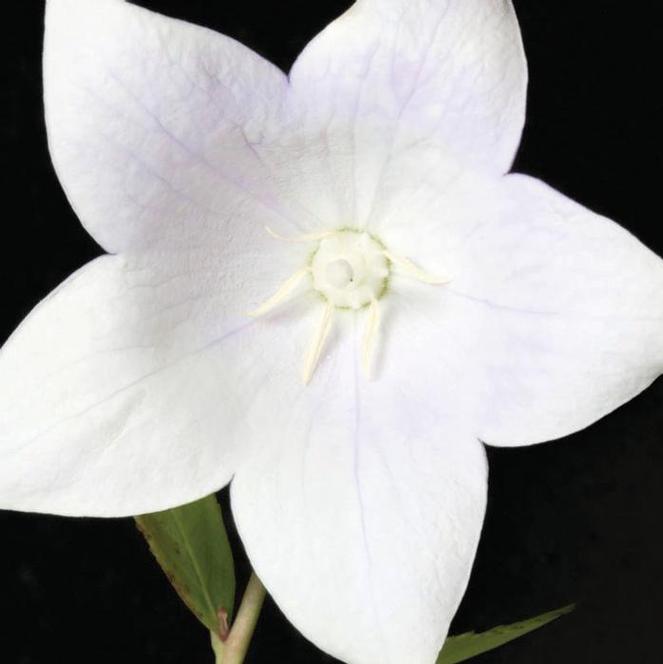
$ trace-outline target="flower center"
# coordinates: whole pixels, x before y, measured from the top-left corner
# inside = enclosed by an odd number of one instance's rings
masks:
[[[322,239],[311,261],[311,272],[314,288],[332,305],[339,308],[358,310],[368,305],[373,301],[380,299],[386,290],[389,273],[389,261],[385,255],[384,247],[368,233],[349,230],[345,230],[326,238]]]
[[[337,289],[344,289],[355,279],[354,275],[354,271],[351,264],[346,259],[340,259],[331,262],[326,266],[325,276],[328,284]]]
[[[362,362],[366,374],[370,375],[372,355],[378,338],[381,319],[379,301],[387,291],[392,269],[426,284],[437,285],[448,283],[448,277],[432,275],[420,268],[408,258],[392,253],[374,236],[364,231],[347,229],[332,230],[302,235],[292,238],[283,237],[266,227],[267,232],[276,239],[292,242],[317,243],[317,247],[308,264],[298,270],[282,283],[276,292],[248,315],[263,316],[286,300],[306,281],[322,296],[326,303],[305,359],[302,377],[305,383],[309,382],[321,357],[327,339],[331,330],[336,309],[355,311],[366,308],[365,325],[362,346]]]

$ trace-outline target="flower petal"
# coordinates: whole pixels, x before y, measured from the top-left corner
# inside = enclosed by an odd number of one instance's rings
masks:
[[[50,150],[58,174],[72,205],[86,228],[104,248],[112,253],[149,246],[222,241],[231,224],[262,223],[294,229],[314,216],[293,199],[270,163],[269,144],[280,132],[276,129],[287,85],[285,74],[234,40],[209,30],[161,16],[120,0],[48,0],[44,56],[45,104]]]
[[[291,348],[299,323],[289,325],[287,315],[276,325],[248,318],[245,312],[272,287],[275,279],[300,263],[299,247],[292,247],[285,263],[274,256],[265,260],[275,241],[253,224],[246,240],[251,252],[244,252],[237,236],[227,239],[225,252],[210,257],[205,247],[196,252],[136,257],[104,256],[84,267],[37,306],[0,351],[0,508],[79,515],[120,516],[154,511],[191,501],[219,489],[229,480],[244,446],[251,442],[252,421],[245,421],[255,402],[264,408],[284,408],[279,394],[260,400],[274,373],[286,375],[296,390],[304,389],[298,378],[300,348]],[[311,319],[303,315],[301,325],[311,325]],[[293,398],[286,389],[282,399]]]
[[[527,73],[518,23],[510,0],[360,0],[312,41],[292,68],[290,104],[299,112],[310,139],[320,143],[314,157],[328,160],[328,185],[344,202],[344,217],[363,227],[381,193],[383,180],[402,172],[399,159],[423,151],[431,169],[445,158],[501,175],[509,169],[519,142],[524,121]]]
[[[333,656],[352,664],[397,663],[428,664],[434,661],[466,587],[484,515],[486,492],[486,463],[483,448],[469,431],[458,400],[453,398],[455,374],[446,375],[438,362],[440,351],[427,345],[433,326],[423,324],[429,308],[422,303],[413,312],[396,306],[397,320],[387,311],[389,333],[384,348],[385,362],[376,381],[365,381],[360,363],[361,327],[353,331],[352,314],[339,315],[337,336],[309,386],[282,417],[279,427],[255,420],[265,431],[259,446],[244,458],[231,484],[232,507],[239,532],[255,570],[285,614],[304,635]]]
[[[663,261],[620,226],[587,210],[541,182],[523,175],[510,175],[503,180],[502,202],[494,201],[495,220],[478,224],[459,250],[465,267],[449,290],[471,307],[483,310],[485,343],[478,359],[484,369],[483,412],[479,434],[486,443],[507,446],[529,444],[564,436],[589,425],[645,389],[663,370]]]

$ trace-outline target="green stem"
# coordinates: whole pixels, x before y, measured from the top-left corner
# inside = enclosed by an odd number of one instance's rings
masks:
[[[266,595],[266,589],[253,571],[250,578],[235,619],[227,638],[223,642],[216,634],[212,633],[212,646],[216,659],[216,664],[243,664]]]
[[[215,664],[221,664],[223,661],[224,647],[223,643],[219,637],[215,632],[211,632],[211,643],[212,647],[215,657]]]

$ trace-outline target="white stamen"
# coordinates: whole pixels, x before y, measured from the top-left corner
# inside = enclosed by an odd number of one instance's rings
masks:
[[[362,363],[365,374],[369,380],[371,377],[372,361],[380,327],[381,319],[379,305],[377,300],[373,299],[370,304],[368,310],[368,315],[363,339],[362,350]]]
[[[395,265],[401,268],[408,273],[414,278],[421,282],[433,285],[441,285],[449,283],[452,280],[448,277],[437,277],[425,271],[420,268],[407,258],[395,255],[385,250],[384,255]]]
[[[306,357],[303,373],[303,380],[305,384],[309,383],[318,364],[326,340],[330,332],[333,318],[334,305],[328,303],[325,307],[324,313],[316,332],[312,343]]]
[[[311,271],[308,266],[299,270],[286,280],[272,296],[256,309],[246,315],[253,317],[258,317],[265,314],[277,306],[286,299],[295,289],[299,284],[303,277]]]
[[[338,231],[326,231],[315,233],[306,234],[290,237],[280,235],[267,226],[265,226],[266,232],[272,237],[279,240],[288,242],[301,243],[312,242],[319,241],[337,234]]]

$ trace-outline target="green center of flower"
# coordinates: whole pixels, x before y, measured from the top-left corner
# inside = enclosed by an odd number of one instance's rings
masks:
[[[311,261],[311,272],[314,288],[332,305],[339,308],[358,310],[381,298],[385,292],[390,271],[390,261],[385,255],[385,247],[368,233],[346,230],[322,239]]]

